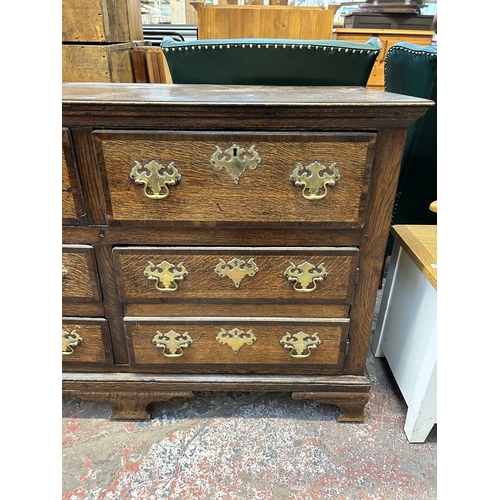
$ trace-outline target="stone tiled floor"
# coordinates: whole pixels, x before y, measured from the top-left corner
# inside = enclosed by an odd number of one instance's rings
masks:
[[[193,399],[151,404],[152,419],[147,421],[109,421],[110,408],[105,404],[67,398],[63,398],[63,471],[62,478],[63,500],[103,499],[186,500],[192,499],[249,500],[322,499],[359,500],[429,500],[437,498],[437,425],[423,444],[409,444],[403,430],[406,406],[384,361],[370,356],[367,367],[373,385],[364,423],[340,423],[336,421],[339,411],[335,405],[321,405],[313,401],[294,401],[287,393],[197,393]]]

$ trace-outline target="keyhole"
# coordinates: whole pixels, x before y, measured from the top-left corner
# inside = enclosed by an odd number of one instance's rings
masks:
[[[237,155],[237,148],[233,148],[233,156],[236,157]]]

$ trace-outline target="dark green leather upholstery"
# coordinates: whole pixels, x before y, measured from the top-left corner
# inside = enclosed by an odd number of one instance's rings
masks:
[[[437,199],[437,46],[419,46],[403,42],[391,46],[387,53],[385,63],[385,91],[430,99],[436,103],[409,130],[399,177],[396,200],[391,225],[400,224],[437,224],[437,214],[429,210],[429,204]],[[390,235],[385,255],[391,254],[394,239]]]
[[[166,36],[160,43],[168,63],[173,83],[215,84],[320,86],[365,86],[382,45],[378,38],[372,38],[365,43],[361,43],[333,40],[247,39],[231,39],[201,40],[180,42]]]

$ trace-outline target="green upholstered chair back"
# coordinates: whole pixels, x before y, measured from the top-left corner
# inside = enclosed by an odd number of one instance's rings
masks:
[[[331,40],[252,39],[231,39],[201,40],[180,42],[166,36],[160,43],[169,67],[173,83],[254,85],[333,86],[365,86],[367,82],[374,63],[382,47],[381,41],[377,38],[372,38],[365,43]]]
[[[385,91],[429,99],[436,103],[409,130],[402,162],[395,205],[391,224],[437,224],[437,214],[429,210],[429,205],[437,199],[437,46],[417,46],[403,41],[392,46],[387,53],[385,63]],[[385,255],[391,253],[393,241],[390,236]]]

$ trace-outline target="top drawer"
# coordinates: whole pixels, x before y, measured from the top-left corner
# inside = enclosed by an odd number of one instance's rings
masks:
[[[183,133],[132,131],[104,131],[94,131],[96,148],[106,192],[108,220],[123,224],[136,225],[146,221],[168,225],[182,224],[205,225],[224,224],[228,225],[255,224],[261,226],[277,226],[315,224],[331,228],[358,228],[363,226],[369,182],[371,174],[376,133],[303,133],[195,132]]]

